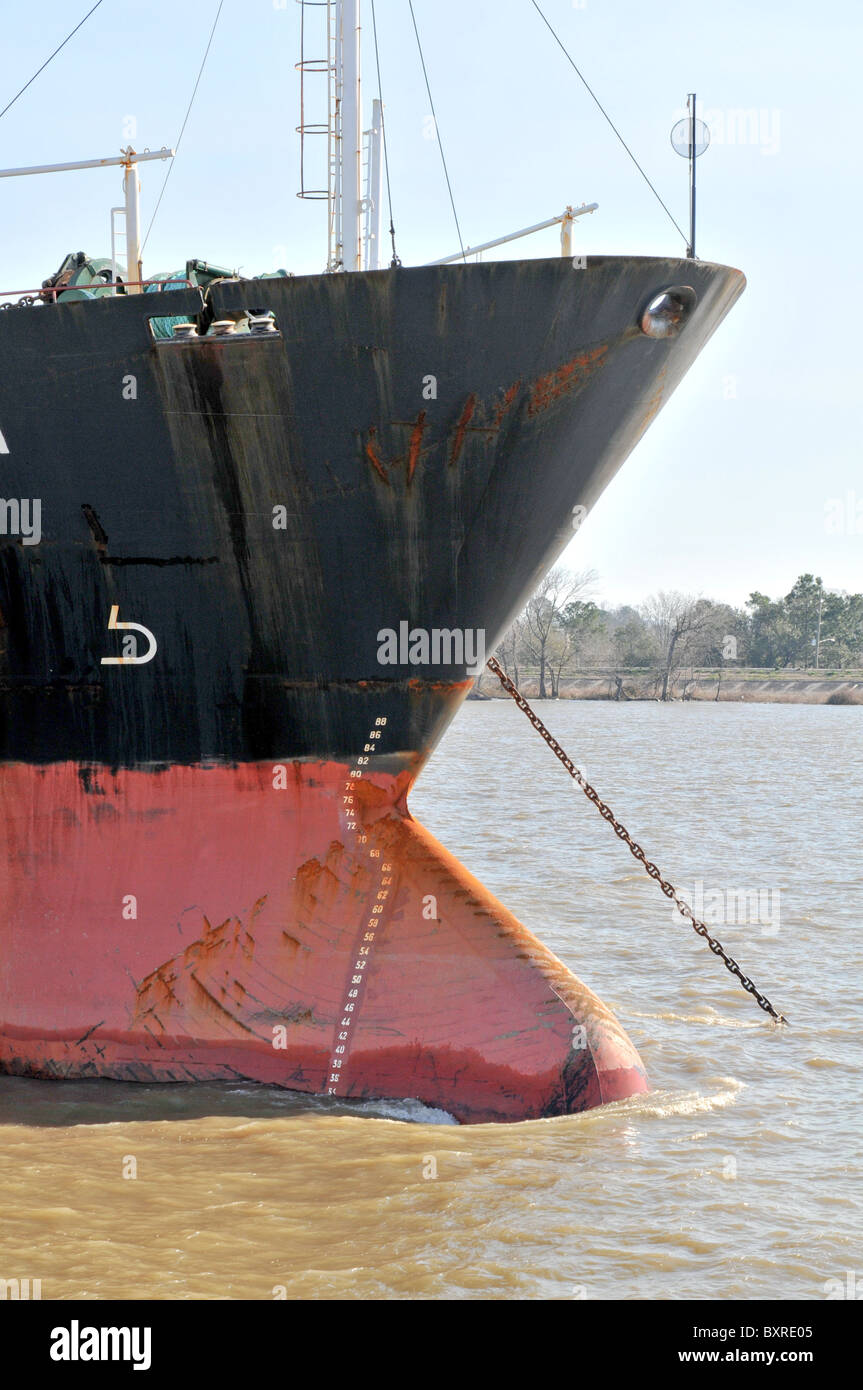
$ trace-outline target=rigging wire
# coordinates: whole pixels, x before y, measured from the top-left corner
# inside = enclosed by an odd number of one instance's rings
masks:
[[[422,47],[414,13],[413,0],[409,0],[409,6],[415,34],[419,51],[424,78],[435,127],[435,131],[443,165],[451,205],[457,231],[462,259],[466,264],[466,255],[462,237],[451,184],[432,96]]]
[[[531,0],[533,6],[547,27],[569,63],[634,164],[673,224],[688,245],[689,239],[677,222],[654,186],[591,88],[553,27],[541,9],[536,0]]]
[[[0,112],[1,119],[11,107],[19,98],[84,24],[89,17],[102,4],[103,0],[98,0],[56,49],[5,107]]]
[[[396,268],[401,265],[401,261],[397,254],[396,248],[388,153],[385,123],[377,29],[375,0],[372,0],[372,16],[378,87],[378,98],[380,105],[381,132],[384,160],[389,218],[389,230],[392,246],[392,255],[391,268]]]
[[[225,0],[219,0],[218,7],[194,87],[183,121],[180,132],[174,147],[174,154],[171,159],[145,236],[141,248],[142,255],[145,249],[164,195],[189,118],[208,57]]]

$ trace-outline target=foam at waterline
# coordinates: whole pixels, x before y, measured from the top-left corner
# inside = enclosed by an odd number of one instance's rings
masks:
[[[449,1112],[428,1106],[417,1100],[406,1099],[402,1100],[385,1100],[357,1102],[349,1108],[361,1117],[386,1119],[431,1125],[458,1126],[459,1122]],[[340,1109],[345,1109],[345,1103],[341,1102]]]
[[[283,1101],[285,1118],[305,1114],[323,1114],[336,1118],[343,1117],[391,1120],[420,1124],[458,1126],[460,1122],[447,1111],[428,1106],[419,1100],[408,1098],[398,1100],[334,1098],[287,1090],[273,1091],[257,1083],[249,1085],[231,1085],[231,1093],[236,1096],[246,1096],[256,1100],[265,1088],[270,1103]],[[267,1116],[254,1117],[249,1122],[255,1124],[279,1117],[278,1111]]]
[[[615,1111],[619,1114],[624,1111],[628,1117],[637,1116],[664,1118],[689,1115],[727,1108],[735,1103],[740,1092],[746,1088],[745,1083],[733,1077],[717,1077],[714,1083],[721,1088],[712,1095],[694,1092],[655,1091],[632,1097],[615,1104]]]
[[[749,1030],[763,1028],[771,1020],[758,1018],[743,1020],[735,1019],[720,1015],[713,1012],[700,1014],[686,1015],[673,1012],[643,1012],[630,1008],[626,1011],[630,1017],[643,1019],[706,1025]]]

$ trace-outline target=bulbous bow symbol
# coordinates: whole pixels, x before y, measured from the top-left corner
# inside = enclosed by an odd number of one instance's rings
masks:
[[[136,664],[145,664],[152,660],[157,650],[157,643],[154,634],[143,625],[132,622],[122,622],[118,620],[119,605],[112,605],[107,626],[109,630],[127,629],[143,633],[149,644],[149,649],[144,655],[140,656],[135,655],[107,657],[101,658],[101,664],[131,665]]]

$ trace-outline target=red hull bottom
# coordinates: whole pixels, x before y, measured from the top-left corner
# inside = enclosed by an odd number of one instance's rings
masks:
[[[0,926],[0,1070],[30,1076],[172,1082],[246,1078],[316,1095],[420,1100],[465,1122],[510,1121],[577,1112],[648,1089],[638,1054],[611,1012],[408,814],[404,798],[412,777],[360,773],[342,764],[304,762],[223,767],[178,766],[157,772],[11,764],[0,769],[4,811],[0,852],[3,916]]]

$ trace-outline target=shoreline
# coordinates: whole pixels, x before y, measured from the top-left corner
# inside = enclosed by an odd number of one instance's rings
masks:
[[[718,681],[715,673],[678,678],[670,688],[668,703],[685,701],[752,703],[863,705],[863,672],[851,672],[840,677],[800,672],[786,676],[760,673],[725,675]],[[562,699],[628,702],[636,701],[659,702],[662,680],[661,674],[640,671],[599,673],[560,681],[558,696],[548,695],[546,699]],[[473,689],[468,698],[481,700],[510,698],[491,674],[484,673],[479,686]],[[521,677],[519,688],[526,699],[539,700],[537,676]]]

